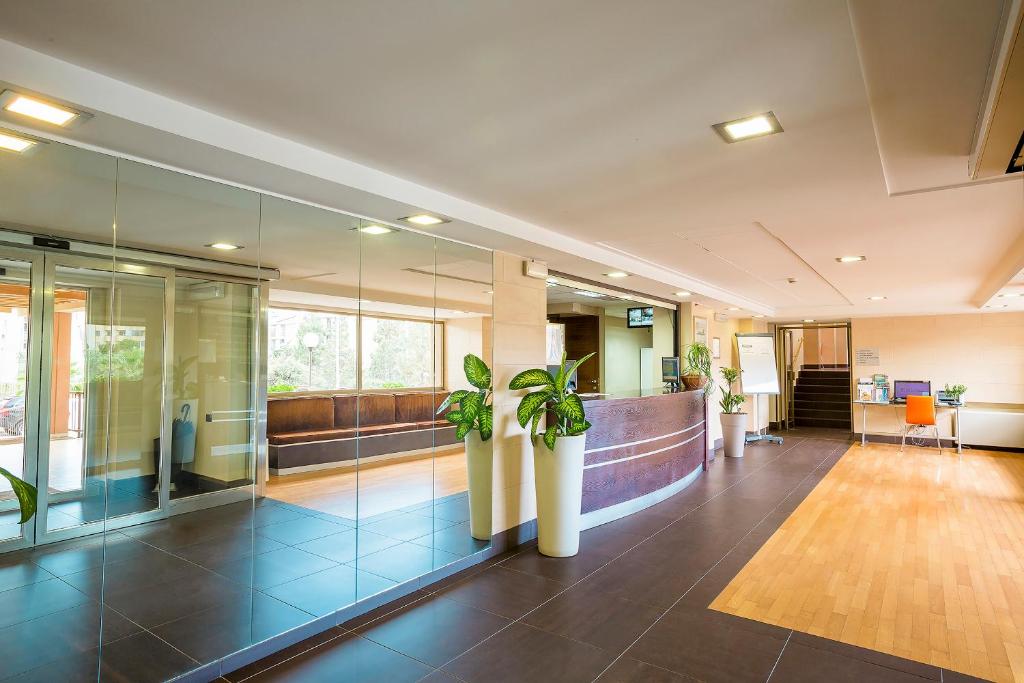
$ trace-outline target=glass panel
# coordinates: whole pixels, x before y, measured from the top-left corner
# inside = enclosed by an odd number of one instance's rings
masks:
[[[33,462],[29,462],[28,457],[34,458],[34,453],[28,453],[25,444],[29,357],[29,332],[32,319],[31,310],[31,264],[22,261],[0,260],[0,466],[17,476],[35,482]],[[19,505],[7,480],[0,477],[0,542],[23,537]]]
[[[280,269],[280,279],[269,282],[266,346],[269,351],[267,421],[269,477],[263,506],[277,505],[291,517],[287,522],[265,527],[268,538],[291,547],[278,553],[288,569],[263,590],[267,595],[313,618],[353,604],[357,597],[356,462],[358,443],[356,436],[357,331],[359,252],[358,220],[344,215],[265,196],[263,204],[261,236],[265,267]]]
[[[100,270],[56,266],[52,320],[49,457],[48,473],[53,483],[46,519],[48,532],[159,508],[159,441],[163,411],[164,321],[165,278],[119,273],[112,295],[110,273]],[[76,430],[71,430],[70,410],[81,406],[82,414]]]
[[[255,451],[252,428],[253,405],[254,345],[257,293],[255,285],[179,276],[175,280],[174,347],[170,482],[170,499],[174,499],[253,484]]]
[[[490,368],[492,364],[491,337],[493,276],[491,252],[460,244],[437,241],[436,255],[437,318],[443,319],[444,341],[444,369],[434,403],[439,404],[454,390],[480,391],[468,381],[465,369],[465,358],[470,354],[479,358]],[[489,544],[492,530],[491,506],[493,473],[492,462],[492,442],[479,440],[477,431],[468,435],[466,442],[456,439],[454,426],[442,422],[435,430],[436,453],[434,474],[435,558],[440,561],[454,561],[486,548]],[[487,405],[491,403],[489,392],[485,392]]]
[[[434,388],[438,383],[435,358],[440,351],[435,339],[435,238],[395,228],[387,232],[371,229],[362,233],[360,298],[363,388],[359,396],[359,525],[363,550],[358,560],[361,598],[423,575],[447,562],[447,554],[436,558],[433,546],[434,411]]]

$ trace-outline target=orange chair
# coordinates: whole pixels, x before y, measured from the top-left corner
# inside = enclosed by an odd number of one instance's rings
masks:
[[[900,450],[904,449],[907,434],[910,428],[916,426],[931,426],[934,432],[940,455],[942,450],[936,422],[936,416],[934,400],[933,396],[908,396],[906,400],[906,415]]]

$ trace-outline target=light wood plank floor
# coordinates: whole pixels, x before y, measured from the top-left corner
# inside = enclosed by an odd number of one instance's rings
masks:
[[[328,470],[283,476],[271,476],[266,488],[266,495],[271,498],[352,519],[356,519],[357,489],[358,493],[358,517],[364,518],[464,491],[468,488],[464,449],[460,448],[452,451],[438,453],[433,457],[419,457],[402,461],[393,460],[371,465],[360,465],[358,472],[353,468],[345,470]]]
[[[959,462],[955,451],[908,447],[902,455],[895,445],[853,446],[709,607],[713,609],[997,681],[1024,681],[1024,455],[967,450]]]

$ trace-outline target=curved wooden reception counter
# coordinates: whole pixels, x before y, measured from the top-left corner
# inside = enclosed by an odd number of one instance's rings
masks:
[[[702,391],[684,391],[616,396],[581,396],[586,402],[587,419],[593,424],[587,434],[582,497],[583,529],[590,528],[636,512],[665,499],[685,488],[707,467],[708,446],[705,425],[705,399]]]

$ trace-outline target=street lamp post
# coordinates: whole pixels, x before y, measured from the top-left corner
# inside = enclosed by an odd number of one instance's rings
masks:
[[[302,344],[307,348],[309,356],[307,389],[311,391],[312,387],[313,354],[314,350],[320,343],[320,335],[315,332],[306,332],[302,338]]]

